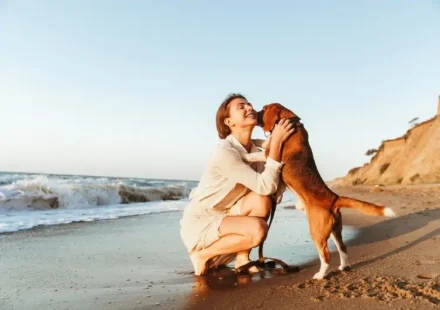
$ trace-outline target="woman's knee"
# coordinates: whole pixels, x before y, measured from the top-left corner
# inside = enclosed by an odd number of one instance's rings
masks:
[[[270,197],[270,196],[259,195],[253,192],[244,200],[243,204],[244,210],[243,215],[257,216],[265,218],[269,215],[272,207],[272,201]]]

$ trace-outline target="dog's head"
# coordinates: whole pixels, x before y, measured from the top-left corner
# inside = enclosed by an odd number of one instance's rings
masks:
[[[264,106],[262,110],[257,113],[257,125],[263,128],[264,132],[271,132],[277,123],[283,118],[290,119],[295,121],[299,121],[300,119],[298,116],[288,109],[278,103],[272,103]]]

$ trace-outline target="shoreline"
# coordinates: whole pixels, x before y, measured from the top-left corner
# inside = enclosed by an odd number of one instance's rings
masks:
[[[155,227],[159,233],[161,240],[172,239],[179,235],[175,227],[170,227],[169,223],[179,217],[180,211],[160,213],[91,222],[79,222],[60,225],[42,226],[17,232],[0,235],[0,250],[2,254],[0,268],[0,309],[131,309],[137,305],[152,306],[158,303],[162,306],[177,302],[182,303],[193,285],[191,277],[184,272],[177,277],[175,270],[190,270],[190,263],[181,259],[181,253],[184,249],[183,245],[175,243],[171,253],[163,242],[157,242],[157,233],[148,227]],[[180,255],[172,255],[174,251]],[[172,270],[167,266],[175,266]]]
[[[189,257],[179,235],[179,221],[182,215],[181,211],[150,214],[89,222],[83,221],[58,225],[44,225],[14,232],[0,234],[0,251],[2,255],[0,286],[0,308],[5,307],[9,309],[33,309],[37,307],[44,309],[129,309],[161,306],[167,309],[171,307],[180,308],[195,289],[202,287],[199,277],[194,277]],[[307,262],[315,256],[314,249],[309,246],[310,241],[307,235],[307,222],[302,212],[289,210],[282,207],[294,203],[288,201],[281,204],[276,214],[271,232],[265,245],[265,253],[291,261]],[[209,284],[212,289],[225,290],[259,280],[246,277],[237,277],[232,269],[228,268],[216,273],[222,275],[223,279],[219,280],[213,274],[209,278]],[[348,227],[345,233],[346,238],[353,238],[356,232]],[[288,229],[292,222],[296,223],[296,231]],[[254,249],[250,256],[256,258],[258,252]],[[286,242],[291,243],[291,247],[285,248]],[[264,277],[273,277],[268,273]]]

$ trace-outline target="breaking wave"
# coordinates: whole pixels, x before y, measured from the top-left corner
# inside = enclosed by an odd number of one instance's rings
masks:
[[[144,214],[166,212],[182,210],[187,203],[190,191],[198,184],[194,181],[184,181],[98,177],[52,175],[0,173],[0,233],[21,230],[43,225],[52,225],[82,221],[92,221]]]

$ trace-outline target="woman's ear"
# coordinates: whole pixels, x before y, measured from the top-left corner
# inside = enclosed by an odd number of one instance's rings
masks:
[[[230,119],[231,118],[226,118],[225,117],[224,122],[227,126],[232,127],[234,126],[234,123],[233,125]]]

